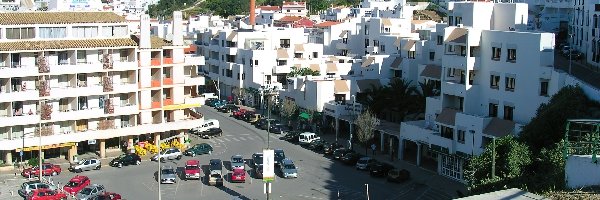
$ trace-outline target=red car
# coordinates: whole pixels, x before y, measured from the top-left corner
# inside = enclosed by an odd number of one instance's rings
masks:
[[[98,200],[121,200],[121,195],[114,193],[110,192],[106,192],[101,194],[95,199]]]
[[[242,108],[238,109],[237,111],[235,111],[232,113],[233,117],[237,119],[241,119],[248,110]]]
[[[238,168],[234,169],[232,174],[231,175],[231,182],[245,182],[245,178],[246,174],[245,170],[241,168]]]
[[[91,181],[90,180],[87,176],[82,176],[78,175],[74,177],[63,187],[63,188],[65,192],[67,192],[71,194],[76,194],[81,190],[87,186],[90,185]]]
[[[26,200],[66,200],[67,198],[66,194],[58,191],[57,190],[43,189],[38,189],[32,191],[27,195]]]
[[[50,176],[55,176],[61,173],[62,170],[60,166],[58,165],[53,164],[49,163],[43,163],[42,166],[42,170],[43,176],[47,176],[52,175]],[[35,176],[39,176],[39,166],[34,166],[34,167],[23,170],[24,171],[20,174],[24,177]]]
[[[185,169],[185,176],[186,180],[193,179],[200,179],[200,174],[201,176],[202,172],[200,165],[200,161],[198,160],[189,160],[186,162]]]

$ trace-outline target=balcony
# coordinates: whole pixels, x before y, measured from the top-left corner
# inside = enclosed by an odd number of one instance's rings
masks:
[[[458,81],[442,81],[442,85],[441,85],[443,93],[446,94],[451,95],[464,97],[466,94],[466,88],[465,84],[462,84]]]
[[[171,98],[166,98],[164,99],[163,100],[163,104],[164,106],[173,105],[173,99]]]
[[[113,120],[106,119],[104,120],[100,120],[102,121],[98,122],[97,130],[106,130],[118,128],[118,127],[115,126],[115,121]]]
[[[151,87],[160,87],[161,85],[160,81],[158,80],[152,80],[151,83]]]
[[[370,52],[378,52],[378,48],[379,50],[378,46],[368,46],[367,51]]]
[[[151,106],[152,109],[161,108],[161,104],[160,101],[152,101]]]
[[[159,58],[152,58],[151,61],[151,66],[161,66],[161,59]]]
[[[198,97],[186,96],[184,100],[184,104],[204,104],[205,102],[203,97]]]
[[[38,74],[38,68],[34,66],[31,66],[16,64],[8,66],[0,66],[0,78],[7,78],[14,77],[15,74],[19,74],[19,75],[24,77],[31,76],[37,76]]]
[[[38,99],[39,97],[39,92],[32,86],[31,88],[27,87],[24,91],[22,87],[21,90],[13,91],[1,91],[0,94],[0,102],[1,102],[24,101]]]
[[[290,73],[291,71],[291,67],[288,65],[282,65],[280,66],[274,66],[273,69],[273,73],[276,74]]]
[[[40,119],[43,120],[50,120],[52,119],[53,107],[51,104],[46,103],[42,103],[41,108],[41,114]]]
[[[163,84],[166,85],[173,85],[173,79],[171,78],[163,78]]]
[[[114,92],[117,93],[123,93],[136,92],[138,89],[138,85],[136,82],[132,82],[126,81],[127,82],[122,82],[119,84],[114,84]]]
[[[113,62],[113,67],[114,69],[119,71],[130,70],[135,70],[137,66],[136,62],[134,61],[129,61],[126,60],[122,61],[117,61]]]
[[[173,64],[173,58],[163,58],[163,64]]]
[[[50,96],[50,88],[48,80],[40,80],[39,83],[39,87],[38,89],[39,93],[39,97],[43,97]]]
[[[50,69],[49,74],[55,75],[64,74],[65,72],[74,73],[89,73],[100,72],[104,70],[103,67],[105,66],[100,62],[84,62],[86,63],[69,64],[71,63],[57,64],[50,64],[49,67]]]
[[[342,50],[349,49],[347,44],[340,42],[339,41],[336,45],[336,48],[340,50]]]
[[[86,81],[79,81],[79,84],[76,86],[70,86],[51,88],[52,92],[50,96],[50,98],[63,98],[67,97],[86,96],[97,95],[103,93],[103,87],[101,83],[96,83],[92,84]]]
[[[78,120],[82,118],[82,116],[85,116],[85,118],[97,118],[104,117],[106,116],[105,109],[97,108],[85,108],[87,109],[73,110],[65,110],[60,112],[56,112],[52,113],[52,121],[63,121]]]
[[[108,99],[105,101],[104,110],[104,114],[114,114],[114,106],[113,101],[112,99]]]
[[[92,139],[106,139],[124,136],[137,135],[159,132],[168,132],[172,130],[188,129],[195,128],[204,119],[193,119],[189,119],[159,124],[144,124],[136,126],[127,126],[122,128],[118,128],[105,130],[88,130],[84,132],[73,132],[69,134],[54,134],[43,138],[42,145],[50,145],[71,142],[77,142],[86,141]],[[26,138],[21,142],[16,142],[13,140],[0,140],[0,150],[12,150],[23,147],[38,146],[39,144],[39,138],[32,137],[34,138]]]
[[[34,135],[37,136],[49,136],[54,135],[54,130],[53,126],[44,126],[42,127],[38,127],[34,129]]]
[[[0,119],[0,127],[10,127],[14,126],[25,125],[38,124],[40,121],[40,115],[37,113],[32,113],[30,116],[27,112],[27,114],[11,116],[1,116]]]
[[[204,85],[205,83],[205,78],[203,76],[197,75],[195,76],[185,76],[184,80],[184,84],[187,85]]]
[[[414,121],[402,122],[400,131],[403,135],[403,137],[408,139],[412,141],[419,141],[427,143],[431,145],[432,144],[450,149],[452,149],[452,145],[453,141],[451,139],[445,138],[440,135],[439,131],[432,129],[436,126],[434,121],[428,122],[425,120],[421,120],[419,121]]]
[[[185,56],[184,61],[185,59],[185,65],[205,65],[205,61],[203,56]]]
[[[103,92],[112,92],[114,89],[113,85],[113,81],[112,77],[106,77],[106,76],[102,78],[102,82]]]
[[[357,103],[354,106],[354,110],[353,108],[352,101],[346,101],[345,103],[341,102],[330,101],[325,103],[323,108],[323,112],[328,113],[328,115],[339,117],[342,116],[354,115],[354,113],[358,113],[362,112],[362,107],[361,105]]]
[[[137,105],[131,104],[121,104],[121,106],[115,106],[114,109],[114,114],[117,115],[128,115],[140,113],[139,112]]]

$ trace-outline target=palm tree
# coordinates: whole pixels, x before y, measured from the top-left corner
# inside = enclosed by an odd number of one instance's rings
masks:
[[[417,94],[416,96],[415,106],[417,109],[416,111],[420,113],[424,113],[425,109],[426,99],[428,97],[434,96],[438,96],[440,95],[440,91],[436,88],[436,86],[434,82],[431,81],[426,83],[419,82],[419,85],[421,89],[420,91],[416,90]]]

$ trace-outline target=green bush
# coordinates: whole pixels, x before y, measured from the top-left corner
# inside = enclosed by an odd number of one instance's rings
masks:
[[[39,164],[39,159],[38,157],[34,157],[32,158],[31,158],[27,161],[28,165],[33,166],[38,166]],[[43,158],[42,160],[42,164],[44,162]]]

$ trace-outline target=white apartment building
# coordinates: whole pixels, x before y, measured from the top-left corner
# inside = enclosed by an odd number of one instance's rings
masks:
[[[302,1],[293,1],[289,2],[283,1],[281,8],[281,13],[287,16],[301,16],[303,17],[308,15],[308,10],[306,7],[306,2]]]
[[[570,46],[579,51],[582,52],[587,63],[595,67],[600,67],[600,33],[599,28],[600,24],[599,20],[600,14],[600,3],[593,1],[589,1],[573,0],[575,4],[575,11],[569,23],[569,33],[571,37],[567,38]]]
[[[0,14],[0,80],[0,148],[5,162],[10,163],[23,151],[26,158],[37,156],[37,151],[41,146],[45,157],[66,156],[70,161],[79,150],[98,150],[103,158],[108,147],[120,147],[124,141],[131,148],[134,144],[134,138],[139,141],[183,136],[184,131],[202,122],[202,116],[189,109],[199,106],[201,102],[196,87],[204,84],[204,78],[197,74],[197,66],[205,64],[202,57],[184,54],[183,36],[180,31],[175,31],[171,42],[150,35],[149,16],[143,16],[140,22],[142,33],[138,35],[129,35],[125,18],[110,12],[17,12]],[[174,30],[181,30],[181,12],[174,12]]]

